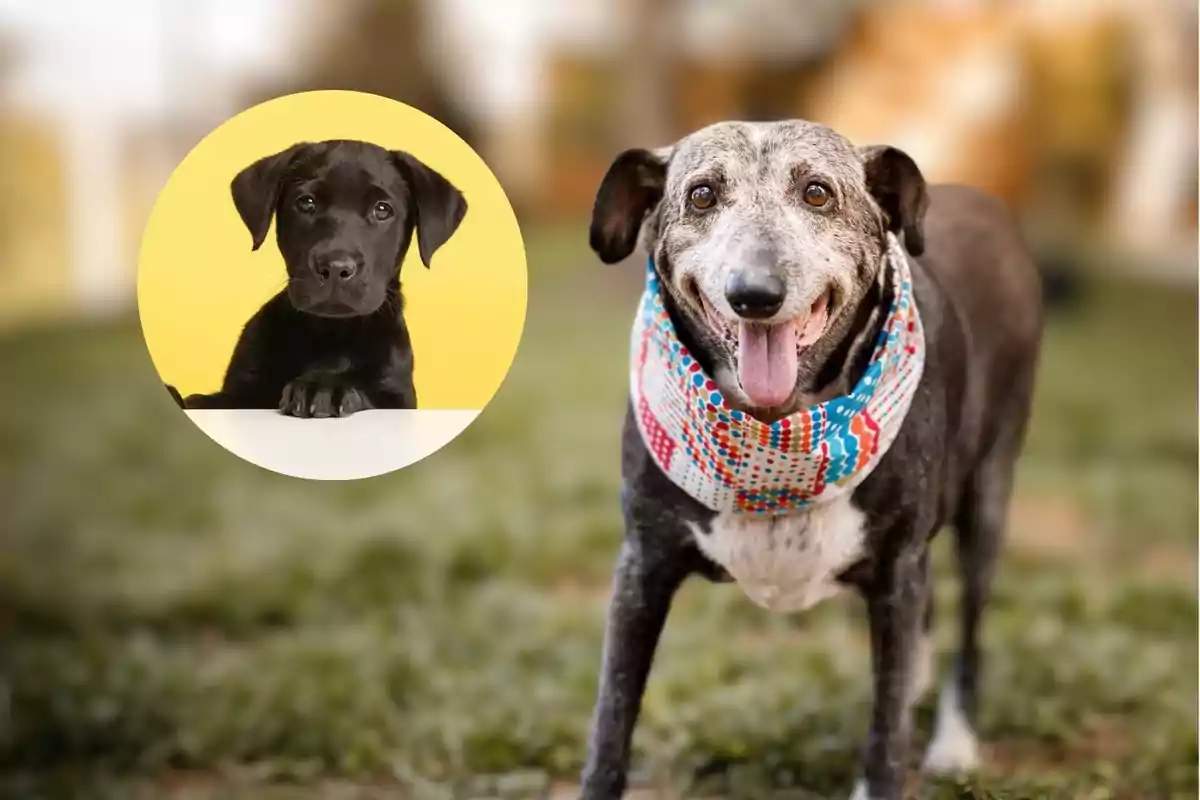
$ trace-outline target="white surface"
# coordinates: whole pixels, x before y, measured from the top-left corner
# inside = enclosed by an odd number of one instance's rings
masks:
[[[769,612],[790,613],[802,611],[842,591],[843,586],[834,578],[860,557],[864,535],[864,516],[848,494],[786,515],[760,517],[732,512],[722,512],[713,517],[706,530],[696,523],[687,523],[699,548],[713,561],[723,566],[752,601]]]
[[[377,476],[408,466],[435,452],[459,435],[479,414],[479,410],[367,410],[344,418],[298,419],[269,410],[187,410],[188,417],[212,439],[239,457],[264,468],[293,477],[321,480],[347,480]]]

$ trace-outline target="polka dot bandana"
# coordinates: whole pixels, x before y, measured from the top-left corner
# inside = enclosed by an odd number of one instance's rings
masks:
[[[731,407],[709,375],[680,342],[663,302],[662,289],[652,263],[648,265],[646,286],[632,332],[631,395],[639,431],[657,465],[677,485],[709,509],[754,515],[784,515],[849,492],[870,474],[899,432],[920,380],[924,362],[924,334],[913,296],[911,268],[898,240],[890,235],[882,269],[890,269],[892,290],[885,322],[866,370],[851,393],[808,407],[773,423],[767,424]]]

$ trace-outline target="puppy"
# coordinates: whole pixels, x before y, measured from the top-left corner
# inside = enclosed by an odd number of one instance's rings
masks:
[[[413,409],[418,405],[413,383],[413,353],[404,317],[399,271],[415,231],[421,260],[429,268],[434,253],[454,234],[468,210],[464,196],[447,179],[408,153],[387,150],[365,142],[337,140],[317,143],[301,143],[249,165],[232,180],[233,203],[252,236],[253,251],[264,243],[274,214],[279,248],[287,266],[288,284],[247,322],[239,339],[218,393],[189,395],[180,405],[190,409],[270,408],[295,417],[340,417],[368,408]],[[168,385],[168,390],[179,403],[179,393]]]
[[[624,537],[617,561],[582,793],[587,800],[617,799],[625,789],[632,735],[655,649],[676,590],[690,574],[737,583],[752,600],[770,610],[799,612],[846,586],[865,599],[871,640],[874,698],[855,799],[898,800],[903,794],[912,706],[926,688],[932,669],[929,541],[945,523],[955,527],[963,590],[959,648],[953,673],[941,692],[937,729],[924,762],[933,773],[969,771],[979,758],[975,729],[980,664],[979,627],[1004,529],[1014,469],[1026,428],[1042,327],[1041,279],[1013,222],[1000,203],[969,187],[927,186],[914,160],[892,146],[857,147],[825,126],[802,121],[715,124],[660,150],[631,149],[617,156],[598,189],[590,230],[590,245],[606,264],[625,259],[639,242],[651,258],[641,328],[635,326],[631,395],[624,428],[622,457]],[[793,472],[811,483],[788,487]],[[805,451],[800,439],[824,443]]]

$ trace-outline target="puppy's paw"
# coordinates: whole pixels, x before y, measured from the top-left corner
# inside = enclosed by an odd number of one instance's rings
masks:
[[[169,394],[176,403],[179,408],[186,408],[185,402],[183,398],[175,387],[169,384],[164,384]]]
[[[372,407],[366,395],[355,386],[337,379],[305,376],[292,381],[284,388],[278,409],[282,414],[302,418],[317,418],[344,417]]]

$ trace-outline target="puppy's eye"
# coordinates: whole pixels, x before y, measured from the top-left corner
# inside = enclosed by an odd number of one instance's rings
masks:
[[[373,214],[376,219],[380,221],[386,220],[390,218],[394,215],[394,209],[389,203],[382,201],[375,203],[373,210]]]
[[[715,192],[712,187],[706,184],[701,184],[692,188],[689,194],[689,202],[692,207],[698,210],[706,210],[712,207],[716,202],[716,197]]]
[[[816,208],[821,208],[826,206],[830,201],[832,196],[830,190],[822,184],[814,182],[808,184],[804,191],[803,198],[806,204]]]
[[[294,205],[299,212],[306,214],[310,214],[314,212],[316,208],[316,202],[314,197],[310,195],[302,195],[295,200]]]

